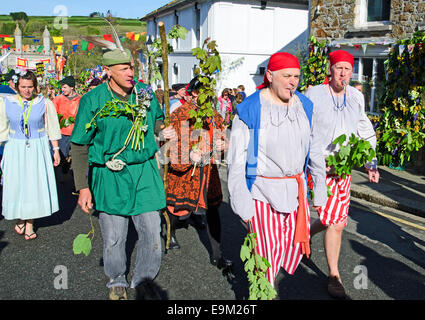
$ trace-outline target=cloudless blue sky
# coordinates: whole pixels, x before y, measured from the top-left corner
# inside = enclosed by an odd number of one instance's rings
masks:
[[[154,10],[172,1],[170,0],[58,0],[26,0],[12,1],[0,0],[0,14],[4,14],[8,15],[11,12],[25,11],[27,15],[46,16],[55,16],[54,10],[56,6],[61,5],[66,6],[67,10],[67,16],[71,16],[75,15],[86,16],[93,12],[101,12],[105,13],[110,9],[113,16],[125,18],[140,18]]]

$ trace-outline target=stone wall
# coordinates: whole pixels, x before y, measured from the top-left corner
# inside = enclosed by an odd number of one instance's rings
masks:
[[[319,39],[337,39],[344,38],[344,36],[353,25],[355,17],[355,0],[311,0],[311,10],[310,14],[311,24],[311,35],[313,35]],[[316,9],[320,6],[319,10]]]
[[[422,0],[411,0],[407,1],[403,0],[392,0],[391,7],[391,20],[393,24],[393,29],[392,36],[398,39],[402,39],[410,37],[415,31],[417,25],[425,20],[425,2]]]
[[[363,37],[372,36],[383,36],[397,39],[401,39],[409,37],[416,31],[417,26],[425,21],[425,2],[422,0],[391,0],[391,27],[381,28],[374,27],[364,28],[359,28],[356,25],[356,18],[359,13],[360,0],[311,0],[311,10],[310,14],[311,24],[311,34],[320,39],[342,39],[350,37],[357,36]],[[316,9],[320,6],[319,10]]]

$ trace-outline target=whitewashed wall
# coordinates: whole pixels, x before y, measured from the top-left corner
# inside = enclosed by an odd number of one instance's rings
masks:
[[[223,69],[218,78],[217,94],[227,87],[234,88],[241,84],[245,85],[247,94],[253,93],[256,87],[262,82],[263,76],[258,74],[260,66],[267,66],[269,56],[278,51],[288,51],[296,54],[297,49],[307,46],[308,12],[307,8],[296,5],[284,5],[268,1],[266,10],[262,10],[259,5],[259,1],[234,2],[230,1],[208,1],[198,3],[200,10],[200,45],[208,37],[217,41],[219,51],[222,57]],[[194,66],[198,63],[191,53],[191,49],[197,46],[194,27],[196,21],[194,4],[177,10],[179,24],[189,31],[185,40],[180,40],[177,46],[173,43],[176,52],[169,56],[169,77],[171,84],[179,82],[187,83],[192,79]],[[167,32],[175,23],[174,11],[170,14],[158,17],[157,21],[164,21]],[[147,24],[147,35],[155,35],[155,25],[151,19]]]

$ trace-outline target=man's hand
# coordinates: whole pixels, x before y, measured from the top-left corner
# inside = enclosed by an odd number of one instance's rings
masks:
[[[176,133],[174,129],[171,125],[166,128],[165,129],[165,125],[162,125],[160,134],[164,139],[169,140],[170,140],[176,137]]]
[[[225,150],[226,148],[226,141],[225,141],[221,139],[217,139],[215,142],[216,150],[220,152]]]
[[[318,212],[321,207],[322,206],[313,206],[313,209]]]
[[[378,183],[380,178],[380,175],[377,169],[369,169],[368,172],[369,177],[369,181],[374,183]]]
[[[202,155],[200,151],[192,151],[194,150],[190,151],[190,157],[191,161],[195,163],[199,163],[201,161],[202,157]]]
[[[92,195],[89,189],[90,188],[84,188],[79,191],[78,205],[80,205],[81,209],[88,214],[90,214],[93,207],[92,199]]]

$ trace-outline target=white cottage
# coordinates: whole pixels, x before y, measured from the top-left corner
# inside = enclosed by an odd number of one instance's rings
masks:
[[[190,82],[194,75],[194,69],[198,62],[192,55],[191,49],[202,45],[203,41],[209,37],[217,42],[218,47],[222,60],[222,71],[218,76],[217,94],[227,87],[235,88],[239,85],[245,85],[247,95],[253,93],[258,85],[262,83],[269,57],[274,53],[280,51],[286,51],[297,55],[306,48],[309,34],[309,1],[279,0],[272,1],[202,0],[175,0],[148,14],[140,20],[147,22],[147,37],[159,38],[158,22],[163,21],[167,33],[176,23],[189,30],[186,39],[172,42],[175,52],[169,55],[169,74],[170,84]]]

